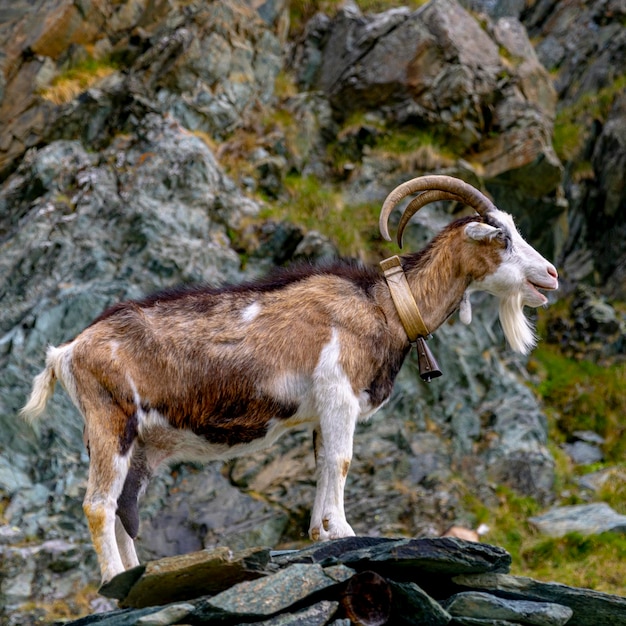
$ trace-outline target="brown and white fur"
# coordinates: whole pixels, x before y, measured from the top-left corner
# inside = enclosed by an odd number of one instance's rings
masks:
[[[376,269],[343,263],[321,267],[298,267],[256,282],[219,288],[184,287],[113,306],[70,342],[48,349],[45,369],[35,378],[32,393],[21,414],[32,423],[43,411],[58,379],[84,418],[90,457],[89,476],[84,508],[104,583],[139,562],[134,548],[139,522],[137,501],[157,467],[166,461],[227,459],[266,447],[289,429],[306,424],[313,427],[316,441],[317,489],[309,531],[314,541],[354,535],[344,513],[344,486],[351,459],[356,422],[369,418],[389,398],[395,378],[410,347],[383,277]],[[484,214],[457,220],[446,227],[423,251],[401,257],[407,278],[428,329],[435,330],[460,306],[463,321],[470,321],[468,293],[483,289],[501,299],[501,322],[510,345],[517,351],[528,352],[535,338],[522,312],[523,305],[538,307],[548,300],[536,290],[557,288],[556,269],[521,238],[509,216],[494,208]]]

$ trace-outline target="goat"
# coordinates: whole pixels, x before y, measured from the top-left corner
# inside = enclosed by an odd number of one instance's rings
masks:
[[[384,276],[375,268],[340,262],[328,266],[292,268],[258,281],[217,288],[185,286],[112,306],[70,342],[47,350],[46,367],[34,380],[31,395],[21,415],[31,423],[43,413],[58,378],[83,417],[91,463],[83,506],[104,582],[139,563],[134,546],[139,524],[138,501],[155,469],[165,461],[229,459],[268,446],[287,430],[304,424],[313,425],[317,486],[308,533],[313,541],[355,535],[344,514],[344,485],[351,461],[355,424],[376,412],[389,398],[395,378],[411,345]],[[420,252],[405,255],[399,260],[426,327],[433,332],[459,307],[463,322],[470,322],[469,293],[480,289],[500,298],[500,320],[511,348],[527,354],[536,339],[521,309],[547,304],[547,298],[537,290],[557,289],[557,269],[522,239],[509,215],[497,209],[482,193],[461,180],[446,176],[423,176],[404,183],[389,194],[381,211],[380,230],[390,240],[387,224],[390,213],[403,198],[420,192],[405,209],[398,230],[398,244],[407,221],[423,205],[438,200],[453,200],[473,207],[477,214],[452,221]]]

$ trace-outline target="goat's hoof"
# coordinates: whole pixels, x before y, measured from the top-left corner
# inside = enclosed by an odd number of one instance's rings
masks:
[[[318,540],[324,541],[355,536],[354,532],[350,525],[344,520],[335,520],[331,517],[327,517],[322,519],[322,529],[316,528],[311,532],[311,536],[313,539],[313,532],[316,531]]]
[[[98,591],[99,594],[106,597],[121,600],[127,596],[131,588],[143,574],[146,568],[145,564],[121,572],[114,576],[103,581]]]

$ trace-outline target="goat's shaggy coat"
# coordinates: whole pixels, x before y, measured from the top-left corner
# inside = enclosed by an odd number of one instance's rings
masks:
[[[343,490],[352,455],[355,422],[368,418],[389,398],[395,378],[411,347],[380,272],[357,265],[341,263],[324,267],[302,267],[277,273],[268,279],[224,288],[184,287],[112,306],[71,342],[48,349],[46,369],[36,377],[30,399],[22,413],[31,420],[41,414],[58,378],[83,416],[90,455],[89,481],[84,506],[104,582],[138,562],[133,543],[139,528],[137,500],[157,466],[165,461],[225,459],[265,447],[290,428],[304,424],[313,425],[318,476],[310,529],[312,539],[336,538],[354,534],[344,515]],[[525,353],[535,340],[522,312],[523,305],[538,306],[547,301],[535,288],[555,289],[557,271],[519,236],[510,217],[494,209],[485,215],[457,220],[444,229],[423,251],[402,257],[404,270],[427,327],[434,330],[464,302],[464,317],[470,321],[468,293],[479,288],[500,297],[504,332],[514,348]]]

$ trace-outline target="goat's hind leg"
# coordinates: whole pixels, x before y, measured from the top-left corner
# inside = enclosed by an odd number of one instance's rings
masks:
[[[90,460],[88,483],[83,506],[101,572],[102,583],[106,583],[126,568],[119,550],[116,534],[116,518],[117,504],[128,474],[133,445],[121,445],[121,434],[115,431],[114,425],[125,425],[128,418],[119,407],[111,405],[99,410],[97,415],[87,413],[86,419],[89,444]],[[126,552],[125,559],[129,560],[127,542],[123,540]]]
[[[134,446],[130,467],[125,480],[122,491],[117,501],[116,522],[116,534],[117,544],[124,567],[129,569],[140,564],[135,550],[134,541],[138,535],[139,525],[138,498],[144,493],[152,473],[148,466],[144,446],[137,441]]]

